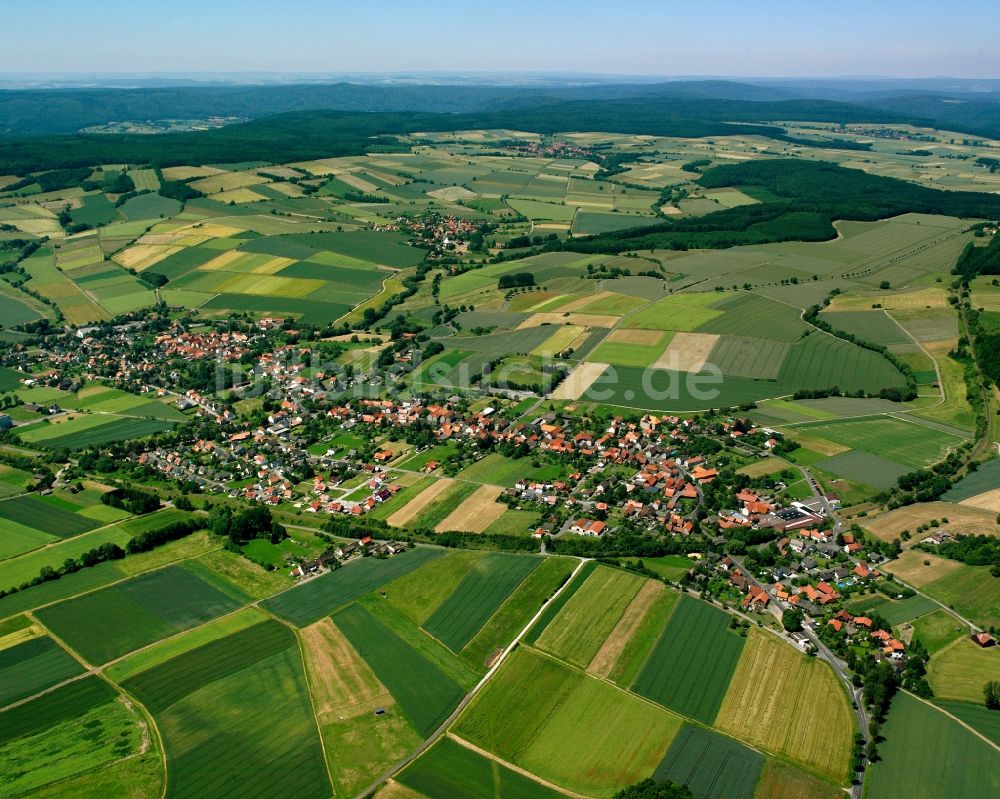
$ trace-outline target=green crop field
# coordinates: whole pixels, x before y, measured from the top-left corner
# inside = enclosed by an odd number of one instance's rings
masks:
[[[62,566],[67,558],[77,558],[86,552],[107,543],[115,543],[123,547],[132,536],[127,532],[114,524],[85,534],[80,535],[28,553],[0,562],[0,589],[6,589],[23,585],[38,576],[41,570],[46,567],[54,568]],[[39,592],[45,586],[37,586],[29,590]],[[65,577],[52,582],[53,586],[64,581]],[[15,600],[15,597],[7,597],[4,602]],[[15,601],[10,604],[20,604]]]
[[[452,593],[460,584],[470,569],[487,554],[481,551],[457,551],[448,553],[442,557],[431,561],[381,587],[389,603],[420,626]]]
[[[266,621],[164,662],[126,681],[124,687],[140,699],[156,719],[162,735],[167,759],[167,797],[192,797],[245,794],[250,790],[277,797],[328,797],[331,791],[296,638],[288,628],[274,621]],[[242,733],[237,736],[231,734],[234,727]]]
[[[512,555],[501,553],[488,553],[473,564],[457,587],[424,622],[423,628],[453,651],[458,653],[473,638],[525,578],[541,563],[541,559],[532,556]]]
[[[84,569],[64,576],[58,580],[48,581],[17,592],[0,599],[0,618],[4,618],[107,585],[126,576],[117,563],[107,562],[91,568]]]
[[[962,438],[934,429],[888,417],[870,417],[872,418],[835,420],[802,425],[796,428],[807,434],[812,435],[882,457],[912,468],[922,468],[940,459],[948,449],[962,443]]]
[[[845,392],[861,390],[876,393],[883,388],[903,386],[905,381],[900,372],[883,356],[823,333],[816,331],[797,342],[789,351],[778,375],[778,380],[786,389],[786,393],[792,393],[799,388],[813,388],[822,389],[838,387]]]
[[[426,737],[444,721],[461,699],[465,692],[462,687],[425,655],[412,646],[362,606],[354,604],[333,615],[334,622],[383,685],[388,689],[407,718],[421,735]]]
[[[496,453],[492,453],[467,467],[457,475],[458,479],[504,486],[511,486],[520,479],[532,481],[540,481],[558,479],[566,472],[558,466],[550,464],[534,467],[530,458],[511,459]]]
[[[746,641],[728,628],[729,614],[709,604],[683,595],[632,688],[637,693],[696,720],[709,724],[714,720],[725,695]]]
[[[444,737],[398,776],[398,781],[427,799],[453,799],[458,796],[467,799],[561,799],[562,794],[528,778],[471,750],[450,738]]]
[[[12,740],[0,742],[0,781],[7,796],[33,796],[42,786],[54,784],[54,790],[66,791],[66,795],[79,795],[63,781],[97,768],[105,770],[117,762],[142,756],[143,732],[139,711],[109,697],[103,702],[48,725],[40,735],[19,737]],[[155,763],[155,773],[159,776],[159,757],[151,751],[146,759]]]
[[[791,346],[786,342],[726,335],[720,338],[708,359],[708,363],[712,363],[725,375],[731,375],[739,377],[761,379],[776,379],[779,373]]]
[[[837,476],[842,477],[880,489],[886,490],[894,487],[901,476],[913,470],[910,467],[866,451],[850,450],[830,457],[817,460],[811,465]],[[796,438],[793,430],[791,438]]]
[[[659,358],[665,348],[666,344],[662,339],[660,343],[652,346],[614,341],[605,341],[597,346],[588,354],[587,359],[594,362],[603,363],[619,364],[627,366],[644,367],[649,366]]]
[[[792,343],[799,339],[810,327],[800,319],[801,313],[798,309],[756,294],[742,293],[734,297],[712,304],[717,313],[697,327],[698,332],[763,339]]]
[[[560,595],[546,606],[537,621],[525,635],[523,641],[529,644],[534,644],[554,618],[582,586],[592,572],[599,566],[595,561],[591,560],[584,564],[572,581]]]
[[[24,496],[10,499],[0,503],[0,512],[5,520],[13,522],[63,538],[75,536],[97,527],[98,523],[83,516],[46,502],[36,496]]]
[[[716,294],[682,294],[664,298],[628,317],[623,324],[624,328],[675,331],[691,331],[702,328],[707,323],[722,315],[722,311],[707,307],[721,298]]]
[[[882,727],[881,734],[886,740],[880,744],[880,760],[870,766],[864,794],[871,799],[907,799],[918,796],[928,799],[951,799],[955,797],[995,796],[1000,792],[1000,752],[929,705],[904,692],[895,697],[886,722]]]
[[[45,431],[46,435],[42,438],[28,434],[22,434],[21,438],[26,441],[43,445],[52,449],[66,448],[73,451],[102,445],[118,441],[139,439],[170,429],[173,425],[169,422],[158,419],[108,415],[99,417],[81,416]]]
[[[474,668],[480,669],[500,650],[511,642],[543,605],[567,579],[576,565],[576,561],[564,558],[548,557],[528,575],[465,647],[462,652],[463,659]]]
[[[644,579],[634,574],[602,566],[589,575],[586,581],[556,616],[537,640],[538,647],[582,668],[586,668],[619,620],[626,608],[644,583]]]
[[[633,783],[653,772],[681,725],[680,719],[618,689],[538,653],[519,649],[470,705],[455,726],[456,734],[558,785],[589,796],[609,797],[622,785]]]
[[[148,573],[119,584],[38,611],[38,618],[49,628],[92,663],[103,663],[170,635],[236,609],[242,603],[200,579],[190,571],[178,566],[171,566],[157,571]]]
[[[947,712],[955,716],[995,743],[1000,747],[1000,714],[981,705],[955,701],[935,701],[935,703]]]
[[[821,318],[831,325],[835,330],[847,332],[864,341],[885,345],[913,344],[912,339],[885,311],[859,311],[857,312],[831,312],[823,313]]]
[[[765,761],[763,756],[733,740],[687,723],[678,734],[663,760],[656,770],[655,777],[686,785],[698,799],[751,799]]]
[[[0,707],[23,699],[81,673],[83,669],[80,663],[48,637],[39,637],[0,651]]]
[[[921,587],[922,591],[963,616],[983,626],[1000,625],[1000,581],[990,575],[989,567],[984,567],[963,565],[958,568]]]
[[[954,484],[950,490],[943,495],[943,499],[953,502],[959,502],[996,488],[1000,483],[1000,458],[982,463],[975,472],[971,472]]]
[[[429,561],[445,554],[444,550],[425,547],[420,547],[385,560],[366,558],[349,563],[336,570],[311,579],[262,603],[267,610],[297,626],[305,626],[372,591],[418,568]]]

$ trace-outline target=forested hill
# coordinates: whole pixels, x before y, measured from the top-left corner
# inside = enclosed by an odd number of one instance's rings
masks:
[[[735,187],[762,200],[759,204],[739,206],[703,216],[639,229],[625,230],[572,241],[571,245],[553,244],[552,249],[570,245],[575,252],[614,253],[640,249],[706,247],[714,248],[792,240],[819,241],[835,238],[834,220],[872,221],[911,212],[968,218],[1000,219],[1000,195],[932,189],[894,178],[878,176],[826,162],[773,158],[716,167],[706,172],[698,181],[707,188]]]
[[[162,166],[256,160],[282,163],[313,158],[361,154],[388,143],[377,138],[418,132],[487,128],[511,128],[544,134],[565,130],[587,130],[684,137],[745,134],[783,135],[783,128],[768,125],[734,124],[724,118],[753,120],[756,114],[745,104],[733,103],[727,115],[717,102],[713,117],[681,114],[673,103],[625,100],[599,103],[576,102],[476,114],[373,113],[316,111],[281,114],[239,125],[198,132],[142,136],[119,134],[77,134],[65,136],[45,136],[0,140],[0,174],[24,174],[29,171],[82,166],[108,162],[149,163]]]
[[[786,114],[807,112],[807,119],[854,119],[898,121],[914,116],[894,110],[880,113],[860,110],[843,102],[806,101],[804,106],[780,106],[781,101],[798,102],[796,94],[776,88],[755,86],[731,81],[710,80],[644,84],[605,84],[590,86],[530,88],[525,87],[432,85],[389,86],[342,83],[315,85],[221,86],[189,86],[173,88],[20,90],[0,91],[0,137],[74,133],[85,127],[123,120],[136,121],[230,116],[253,120],[282,113],[325,110],[389,113],[398,112],[473,114],[570,104],[640,100],[669,105],[673,114],[688,118],[749,120],[790,118]]]

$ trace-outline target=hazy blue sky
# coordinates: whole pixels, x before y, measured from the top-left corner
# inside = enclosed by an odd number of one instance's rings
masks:
[[[414,71],[418,70],[557,71],[676,75],[814,76],[849,75],[1000,77],[1000,20],[996,0],[835,2],[747,0],[626,0],[618,2],[587,0],[503,0],[489,4],[466,0],[399,1],[279,0],[167,0],[6,0],[0,3],[0,72],[290,71]]]

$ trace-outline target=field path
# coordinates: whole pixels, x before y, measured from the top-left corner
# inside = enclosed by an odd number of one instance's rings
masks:
[[[964,728],[994,749],[1000,752],[1000,745],[984,735],[958,717],[953,715],[945,709],[914,694],[904,691],[912,698],[925,704],[944,715]]]
[[[447,730],[475,697],[497,672],[503,663],[520,643],[522,639],[537,621],[551,602],[558,598],[567,587],[572,584],[580,571],[590,559],[580,559],[570,576],[540,608],[511,642],[496,659],[494,663],[483,677],[462,700],[448,718],[412,753],[408,757],[396,764],[357,794],[356,799],[364,799],[372,794],[385,782],[394,777],[422,754],[440,738],[447,733]],[[568,793],[563,789],[559,789],[563,793]],[[531,775],[533,779],[538,780],[535,776]]]
[[[447,737],[456,743],[478,754],[491,761],[499,764],[508,769],[539,783],[552,790],[575,799],[591,799],[591,797],[573,792],[554,783],[547,781],[528,771],[500,758],[496,755],[471,743],[451,733],[447,733]]]

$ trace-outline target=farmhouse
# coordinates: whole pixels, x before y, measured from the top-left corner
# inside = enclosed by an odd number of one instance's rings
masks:
[[[971,636],[973,641],[982,648],[986,648],[994,646],[996,642],[992,635],[986,632],[981,632]]]
[[[606,527],[605,522],[596,520],[578,519],[570,526],[571,532],[581,535],[599,537],[604,534]]]

